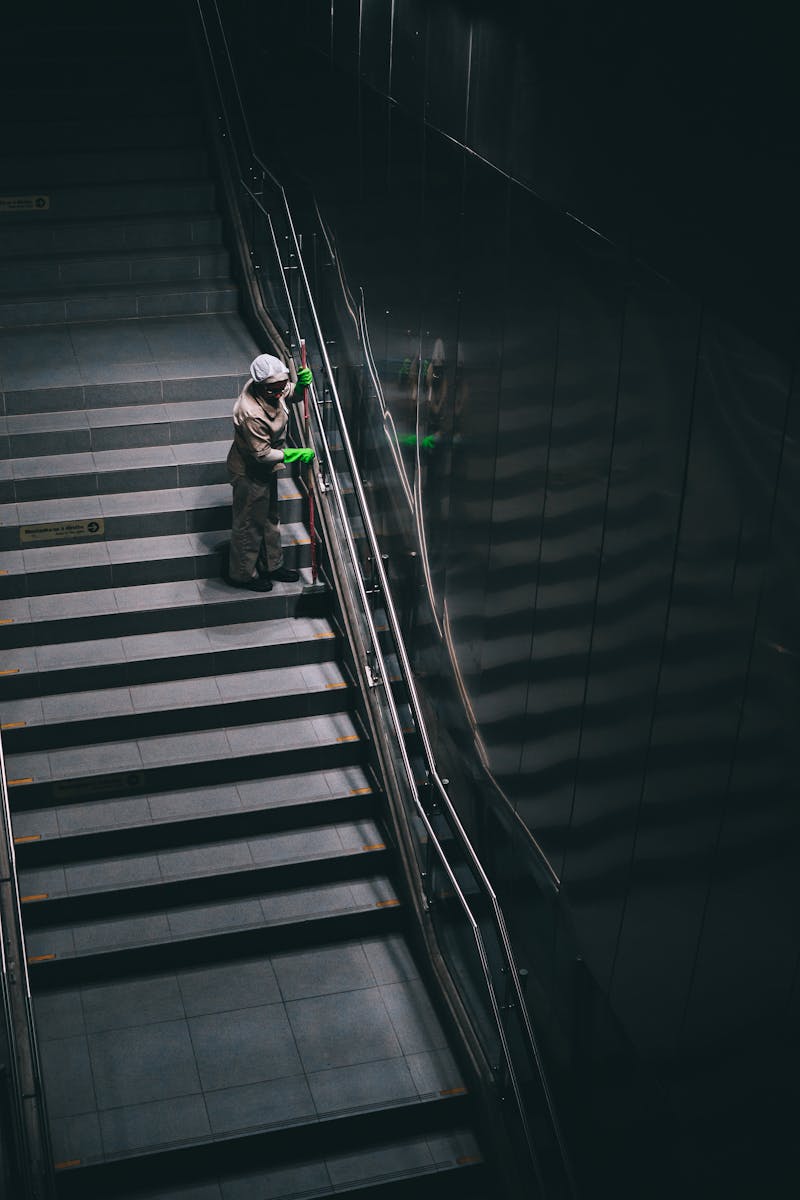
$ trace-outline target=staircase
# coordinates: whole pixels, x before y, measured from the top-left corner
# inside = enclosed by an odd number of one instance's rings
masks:
[[[286,561],[302,568],[302,581],[260,595],[231,589],[220,579],[231,515],[225,468],[232,405],[258,347],[240,319],[180,25],[156,25],[158,5],[114,9],[86,4],[59,8],[48,23],[20,14],[2,39],[5,101],[32,71],[40,83],[7,136],[0,192],[19,201],[0,215],[0,376],[4,456],[0,478],[2,720],[28,957],[59,1199],[240,1200],[353,1193],[380,1196],[484,1196],[485,1168],[472,1129],[471,1100],[405,933],[403,894],[337,625],[303,607],[309,547],[297,485],[287,473],[279,485]]]

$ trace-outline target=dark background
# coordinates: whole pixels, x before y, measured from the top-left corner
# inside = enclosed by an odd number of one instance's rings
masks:
[[[357,420],[364,473],[399,587],[413,587],[417,605],[409,642],[454,792],[506,908],[586,1196],[796,1196],[798,964],[798,497],[800,398],[797,364],[798,75],[789,5],[708,6],[442,0],[307,0],[294,4],[225,0],[259,149],[289,185],[312,238],[312,195],[335,241],[342,278],[326,312],[341,367],[342,395]],[[384,399],[379,403],[349,309],[362,292]],[[394,430],[435,436],[434,450],[402,450],[411,507],[389,450]],[[429,565],[427,579],[410,576],[404,555],[415,548]],[[542,855],[561,883],[557,896],[547,887]]]

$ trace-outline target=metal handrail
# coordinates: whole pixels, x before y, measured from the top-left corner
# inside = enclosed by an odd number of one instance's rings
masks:
[[[43,1079],[32,1009],[31,994],[18,885],[8,785],[2,739],[0,735],[0,836],[2,840],[2,865],[5,869],[0,874],[0,965],[5,986],[3,995],[9,998],[11,1010],[5,1009],[4,1014],[11,1056],[11,1077],[20,1151],[20,1164],[30,1196],[38,1200],[51,1197],[55,1191]],[[18,1035],[17,1028],[24,1030],[24,1044]],[[7,944],[11,949],[11,958],[7,953]]]
[[[373,523],[371,519],[331,365],[285,189],[255,151],[230,50],[217,3],[213,1],[251,159],[250,170],[253,178],[269,179],[281,197],[304,294],[312,322],[358,506],[418,734],[422,743],[427,774],[460,846],[465,853],[489,905],[528,1048],[534,1062],[569,1189],[575,1191],[569,1161],[539,1048],[531,1025],[508,932],[498,898],[454,808],[438,772]],[[385,663],[367,592],[362,578],[349,517],[334,471],[324,489],[334,496],[358,593],[358,603],[366,622],[374,663],[380,667],[378,676],[368,661],[363,665],[369,687],[382,683],[394,734],[414,806],[466,918],[476,946],[509,1082],[514,1094],[524,1135],[537,1178],[542,1185],[538,1156],[533,1141],[490,970],[487,951],[480,927],[422,804],[391,687],[387,685]],[[244,178],[235,142],[232,146],[242,188],[266,220],[286,294],[288,309],[298,344],[300,331],[271,215],[261,197]],[[228,131],[232,132],[201,0],[196,0]],[[317,436],[325,450],[326,461],[332,461],[315,387],[309,389]],[[315,478],[319,479],[318,461],[314,463]]]

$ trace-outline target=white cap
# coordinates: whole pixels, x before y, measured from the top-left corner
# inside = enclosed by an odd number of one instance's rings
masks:
[[[263,354],[255,358],[250,367],[251,377],[256,382],[276,383],[287,380],[289,376],[288,368],[277,357],[267,354]]]

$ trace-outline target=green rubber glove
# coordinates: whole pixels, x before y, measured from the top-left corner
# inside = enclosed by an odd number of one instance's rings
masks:
[[[299,461],[305,464],[309,463],[316,457],[313,448],[286,448],[284,451],[284,462],[288,463],[292,463]]]
[[[297,373],[297,389],[308,387],[313,381],[313,377],[311,369],[308,367],[300,367]]]
[[[430,434],[420,439],[419,443],[423,450],[430,452],[435,448],[435,436]],[[400,444],[407,446],[413,447],[417,445],[417,437],[413,434],[406,434],[399,437]]]

